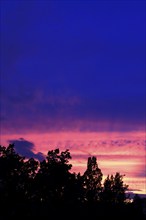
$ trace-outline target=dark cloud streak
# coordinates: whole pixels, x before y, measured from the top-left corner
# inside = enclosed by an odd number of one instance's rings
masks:
[[[39,160],[43,160],[44,159],[44,155],[40,152],[39,151],[36,155],[33,151],[33,150],[35,147],[35,145],[33,143],[26,140],[22,138],[21,138],[17,140],[9,140],[8,142],[12,144],[14,144],[14,146],[17,152],[21,155],[27,158],[34,158]]]

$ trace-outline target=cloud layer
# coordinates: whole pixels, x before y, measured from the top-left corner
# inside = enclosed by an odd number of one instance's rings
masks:
[[[87,160],[89,156],[96,156],[99,165],[105,177],[106,175],[114,173],[118,171],[119,172],[126,175],[126,181],[130,186],[132,188],[140,190],[144,193],[145,185],[145,181],[144,181],[146,172],[145,165],[145,133],[137,132],[127,132],[129,133],[120,132],[72,132],[38,133],[24,133],[22,138],[20,138],[19,134],[8,134],[2,136],[1,144],[5,145],[5,146],[9,143],[15,143],[15,147],[18,153],[28,158],[33,157],[42,160],[46,156],[48,151],[53,149],[58,148],[62,151],[63,150],[69,149],[71,154],[72,158],[70,162],[73,164],[72,171],[79,172],[83,173],[86,169],[87,165]]]
[[[37,131],[43,132],[52,131],[66,131],[70,130],[79,131],[120,131],[141,130],[141,131],[145,129],[145,124],[144,120],[145,114],[144,101],[142,98],[136,101],[131,99],[117,100],[112,98],[103,100],[90,98],[86,99],[85,98],[73,97],[68,98],[61,96],[60,97],[50,96],[46,97],[46,95],[42,92],[31,93],[28,91],[18,91],[17,94],[10,95],[6,94],[2,96],[1,106],[1,129],[4,133],[20,131],[27,132],[32,131],[36,132]],[[21,130],[19,129],[21,126]]]

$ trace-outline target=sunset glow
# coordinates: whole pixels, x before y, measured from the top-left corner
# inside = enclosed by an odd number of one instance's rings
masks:
[[[119,132],[80,132],[59,132],[53,133],[44,133],[42,134],[38,133],[15,135],[17,134],[9,135],[2,135],[2,144],[6,146],[10,143],[15,143],[16,140],[20,140],[20,146],[21,142],[20,138],[23,137],[24,141],[33,143],[33,153],[36,154],[39,152],[43,153],[46,157],[48,150],[59,148],[60,150],[64,150],[69,149],[72,157],[72,160],[69,162],[73,164],[72,172],[79,172],[83,173],[86,169],[87,163],[87,158],[90,156],[96,156],[97,158],[98,164],[102,171],[105,177],[109,174],[114,174],[118,172],[125,175],[125,181],[129,186],[129,190],[139,193],[144,194],[146,193],[145,171],[145,134],[141,132],[130,132],[132,133],[123,132],[119,133]]]
[[[146,194],[146,138],[145,134],[146,128],[146,95],[145,44],[145,8],[144,1],[92,1],[49,1],[1,0],[1,61],[0,84],[0,144],[7,146],[11,143],[15,144],[16,151],[27,158],[33,157],[39,160],[44,159],[48,151],[58,148],[62,151],[68,149],[72,157],[70,162],[73,166],[71,171],[83,173],[86,169],[88,156],[95,156],[104,176],[118,172],[125,175],[124,179],[129,186],[129,190],[134,193]]]

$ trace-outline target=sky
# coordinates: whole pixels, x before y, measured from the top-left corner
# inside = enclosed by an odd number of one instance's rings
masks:
[[[0,127],[1,145],[7,145],[14,142],[16,150],[21,154],[27,157],[34,157],[40,160],[46,155],[48,150],[58,148],[62,150],[69,149],[72,156],[73,171],[80,172],[85,171],[88,156],[92,155],[97,157],[97,160],[105,175],[118,171],[124,175],[131,191],[146,194],[145,146],[146,142],[145,134],[146,122],[146,91],[145,54],[145,1],[91,1],[43,1],[29,1],[1,0],[1,52],[0,91],[0,116],[1,123]]]

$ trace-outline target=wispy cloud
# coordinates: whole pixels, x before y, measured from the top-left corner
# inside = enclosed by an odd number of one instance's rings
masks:
[[[13,92],[12,94],[5,89],[3,89],[1,104],[1,115],[3,119],[1,127],[3,133],[14,132],[19,132],[20,128],[22,132],[28,132],[33,131],[35,132],[41,130],[42,132],[59,131],[96,131],[123,131],[144,130],[145,126],[144,121],[144,116],[145,114],[143,106],[144,106],[144,101],[139,99],[140,104],[135,103],[134,99],[130,101],[130,105],[126,99],[122,100],[106,99],[103,100],[96,98],[89,99],[78,96],[59,95],[48,95],[41,89],[36,89],[24,87],[20,85]],[[125,110],[121,107],[125,105]],[[52,92],[48,90],[47,94]],[[117,104],[115,109],[115,103]]]
[[[46,156],[48,151],[57,148],[61,150],[69,149],[72,157],[71,163],[73,164],[72,171],[79,172],[83,173],[87,166],[87,160],[89,156],[96,156],[100,168],[101,168],[104,175],[115,173],[118,171],[119,172],[126,175],[126,181],[130,186],[132,188],[141,189],[144,193],[145,181],[144,183],[145,171],[145,133],[139,132],[114,132],[75,132],[71,132],[37,133],[24,133],[21,139],[19,134],[11,134],[3,135],[1,140],[2,144],[6,145],[11,142],[15,143],[16,150],[24,156],[33,157],[40,159],[43,158],[39,156]],[[40,155],[40,151],[43,155]]]

